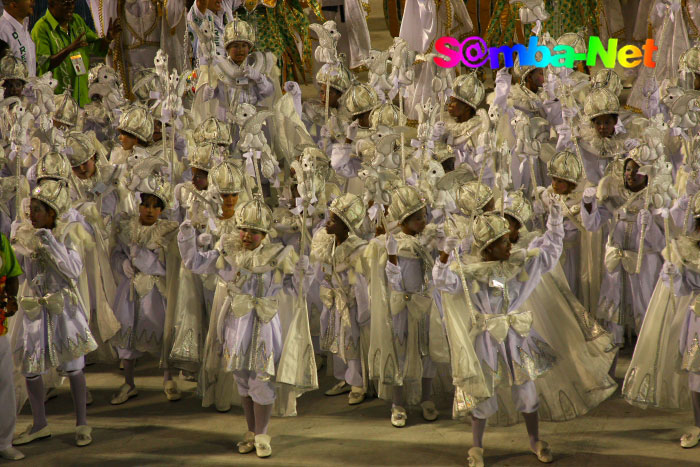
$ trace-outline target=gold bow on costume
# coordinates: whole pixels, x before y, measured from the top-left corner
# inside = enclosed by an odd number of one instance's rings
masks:
[[[477,334],[488,331],[491,336],[496,339],[499,344],[505,342],[510,327],[522,337],[527,337],[531,328],[533,319],[531,310],[506,314],[499,314],[497,315],[476,313],[476,328]]]
[[[390,310],[392,315],[395,315],[408,308],[409,315],[415,319],[419,319],[430,310],[433,302],[431,297],[418,294],[408,294],[392,290],[390,297]]]
[[[625,271],[630,274],[636,274],[636,265],[638,253],[637,251],[627,250],[623,250],[617,247],[607,246],[605,256],[605,266],[611,274],[622,262],[622,266]]]
[[[64,307],[64,298],[62,292],[57,292],[53,293],[49,293],[42,297],[23,297],[20,301],[19,305],[24,311],[28,318],[33,321],[39,319],[41,315],[42,308],[45,307],[50,314],[55,315],[59,315],[63,313]]]
[[[150,275],[137,272],[132,281],[134,289],[140,298],[145,296],[150,293],[154,286],[157,286],[159,291],[164,295],[165,289],[165,280],[163,276]]]

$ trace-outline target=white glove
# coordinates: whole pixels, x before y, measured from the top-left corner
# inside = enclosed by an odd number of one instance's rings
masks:
[[[563,221],[562,206],[558,203],[551,203],[549,207],[549,214],[548,225],[557,225],[562,223]]]
[[[213,99],[215,94],[215,89],[207,85],[203,85],[201,89],[202,89],[201,95],[202,97],[202,101],[207,101]]]
[[[646,209],[643,209],[639,211],[638,217],[638,221],[643,225],[649,225],[649,223],[651,219],[651,215],[650,211]]]
[[[131,279],[134,277],[135,273],[132,265],[129,259],[125,259],[122,264],[123,271],[127,278]]]
[[[680,273],[679,268],[674,264],[672,262],[666,261],[663,266],[662,271],[662,275],[667,277],[672,278],[679,275]]]
[[[288,81],[284,83],[283,88],[285,92],[290,94],[295,97],[297,96],[301,96],[301,91],[300,87],[298,83],[294,81]]]
[[[595,187],[589,187],[584,190],[583,195],[583,200],[585,204],[590,204],[594,202],[592,201],[595,201],[597,193],[597,188]]]
[[[347,139],[353,141],[356,139],[358,127],[359,127],[359,121],[355,120],[347,127],[346,134]]]
[[[387,254],[390,256],[396,256],[398,252],[398,243],[393,235],[389,233],[389,234],[386,235],[386,244]]]
[[[309,257],[306,255],[301,255],[299,258],[295,267],[297,271],[302,272],[308,271],[307,270],[309,266]]]
[[[432,133],[432,139],[434,140],[438,140],[445,134],[446,130],[446,125],[444,121],[438,121],[440,122],[436,122],[433,128]]]
[[[195,230],[193,226],[192,225],[190,220],[186,220],[180,225],[179,229],[183,236],[189,238],[189,237],[193,237],[195,234]]]
[[[258,81],[260,80],[262,75],[261,74],[257,69],[251,67],[247,67],[244,72],[245,76],[254,81]]]
[[[52,241],[53,237],[53,236],[50,230],[44,228],[36,230],[36,235],[38,239],[43,245],[47,245]]]
[[[212,238],[211,234],[205,232],[205,233],[200,234],[197,239],[197,244],[199,247],[203,247],[207,246],[211,244]]]
[[[457,248],[461,243],[461,239],[460,239],[456,237],[447,237],[444,241],[443,245],[442,252],[448,254]]]

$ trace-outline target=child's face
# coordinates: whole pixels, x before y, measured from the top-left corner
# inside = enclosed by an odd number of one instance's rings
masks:
[[[161,214],[162,210],[159,199],[153,195],[141,194],[142,200],[139,206],[139,220],[142,225],[149,226],[153,225],[157,221]]]
[[[200,191],[208,189],[208,172],[197,168],[191,167],[192,175],[192,182],[196,189]]]
[[[223,205],[224,209],[230,210],[234,209],[237,203],[239,197],[238,193],[234,193],[236,194],[222,194],[221,196],[223,201]]]
[[[450,101],[447,108],[449,115],[455,119],[459,123],[465,122],[470,119],[473,115],[473,109],[469,106],[463,102],[453,97],[450,97]]]
[[[134,136],[126,132],[120,131],[119,136],[119,140],[123,149],[127,151],[132,150],[134,146],[138,143],[138,139]]]
[[[598,134],[602,138],[610,138],[614,135],[615,131],[615,125],[617,122],[617,115],[606,114],[598,116],[592,119],[593,124]]]
[[[235,41],[228,47],[227,52],[229,57],[232,61],[240,66],[250,53],[250,46],[247,42],[239,41]]]
[[[511,243],[509,235],[504,235],[501,237],[486,248],[483,256],[486,261],[506,261],[510,258],[511,248]]]
[[[641,174],[637,173],[640,167],[634,160],[628,159],[625,164],[625,169],[624,174],[625,184],[631,191],[636,191],[642,188],[646,185],[647,181],[646,175]]]
[[[157,142],[162,140],[162,124],[160,120],[154,120],[154,128],[152,138],[153,142]]]
[[[405,219],[401,225],[402,231],[408,235],[412,235],[413,236],[422,233],[426,226],[426,209],[422,207],[422,209],[413,214]]]
[[[34,229],[41,229],[43,228],[52,229],[55,225],[56,214],[54,210],[46,205],[42,202],[36,199],[30,199],[30,220]]]
[[[369,128],[371,124],[370,121],[370,111],[357,115],[354,119],[358,121],[360,127],[367,128]]]
[[[243,246],[247,250],[255,250],[260,244],[265,237],[265,233],[257,230],[249,229],[241,229],[239,233]]]
[[[509,235],[508,235],[510,243],[513,244],[517,243],[519,239],[519,231],[522,226],[520,222],[516,219],[510,215],[505,214],[504,218],[505,217],[509,224]]]
[[[3,84],[4,92],[4,98],[15,97],[21,97],[23,89],[25,85],[25,81],[18,79],[6,79]]]
[[[71,168],[74,174],[77,178],[82,180],[86,180],[90,178],[94,175],[96,170],[95,161],[95,155],[83,163],[79,165]]]
[[[551,182],[552,189],[556,194],[563,195],[569,194],[575,189],[576,185],[566,180],[560,179],[561,178],[552,177],[552,184]]]
[[[528,74],[525,80],[526,87],[531,91],[535,93],[543,86],[544,82],[544,72],[542,68],[537,68]]]
[[[331,213],[330,217],[326,225],[326,230],[329,235],[343,236],[349,234],[349,229],[345,224],[335,213]]]
[[[329,107],[334,108],[339,108],[339,100],[342,95],[339,91],[332,87],[331,86],[329,93]],[[326,92],[326,84],[320,84],[319,96],[320,98],[321,104],[325,106]]]

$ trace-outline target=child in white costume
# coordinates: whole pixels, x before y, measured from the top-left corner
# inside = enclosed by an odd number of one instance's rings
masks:
[[[197,114],[196,122],[212,115],[223,121],[231,121],[233,113],[240,102],[255,105],[261,105],[263,101],[274,94],[275,88],[271,79],[276,69],[268,52],[252,51],[255,45],[255,29],[248,23],[236,18],[225,27],[223,42],[226,55],[218,58],[209,67],[209,77],[206,81],[203,75],[198,86],[195,100],[193,104],[193,111]]]
[[[379,381],[393,386],[391,418],[392,426],[404,427],[407,420],[406,403],[416,403],[419,397],[424,420],[435,421],[439,417],[431,396],[433,378],[436,374],[436,368],[430,356],[430,351],[433,344],[430,339],[431,313],[435,312],[432,282],[430,278],[433,262],[428,249],[422,245],[419,238],[426,225],[426,203],[417,189],[409,185],[394,190],[389,211],[390,218],[399,223],[401,231],[395,235],[389,234],[385,237],[387,258],[382,254],[376,259],[379,264],[385,264],[386,281],[388,285],[387,299],[383,301],[373,294],[372,300],[378,300],[386,316],[375,315],[374,326],[380,326],[388,320],[391,325],[390,342],[375,342],[375,333],[369,347],[381,350],[380,367],[376,368],[378,353],[370,350],[372,357],[371,372],[379,376]],[[408,386],[416,386],[420,379],[420,394]],[[372,281],[379,280],[372,275]],[[373,291],[377,285],[371,284]]]
[[[243,454],[255,451],[258,457],[269,457],[272,452],[267,428],[276,396],[275,380],[283,349],[283,339],[279,314],[279,300],[277,295],[284,292],[294,293],[301,284],[292,274],[301,275],[305,283],[310,280],[308,257],[298,257],[292,247],[268,242],[266,237],[270,231],[272,216],[270,209],[256,198],[238,207],[235,216],[239,235],[223,235],[219,249],[206,252],[197,252],[194,231],[187,223],[182,225],[178,237],[181,245],[186,245],[199,270],[218,274],[222,279],[219,289],[226,296],[216,318],[217,322],[209,331],[216,334],[208,339],[216,339],[220,348],[212,358],[217,359],[225,372],[232,372],[241,398],[248,429],[242,441],[238,442],[238,451]],[[218,372],[219,368],[206,368]]]
[[[693,217],[692,232],[682,235],[671,243],[664,253],[667,260],[661,272],[661,277],[649,306],[643,327],[625,381],[623,394],[630,404],[645,407],[655,407],[686,410],[692,405],[695,425],[686,430],[680,441],[682,448],[691,448],[697,445],[700,438],[700,320],[697,291],[700,287],[700,247],[698,243],[700,230],[700,196],[694,195],[690,211]]]
[[[321,263],[323,276],[320,290],[323,307],[321,318],[321,349],[333,353],[333,371],[338,383],[325,393],[328,397],[349,392],[348,403],[352,405],[361,403],[365,398],[367,387],[366,367],[363,362],[367,358],[363,343],[368,340],[370,319],[368,273],[369,269],[362,255],[368,243],[357,235],[365,217],[365,208],[361,199],[354,195],[347,193],[333,200],[329,208],[330,216],[325,229],[319,229],[313,237],[311,258]]]
[[[468,266],[463,271],[470,286],[470,300],[474,308],[474,318],[481,333],[475,337],[474,343],[491,395],[500,384],[510,385],[517,410],[523,414],[529,435],[531,448],[541,462],[552,462],[552,455],[547,444],[538,439],[538,400],[534,380],[550,368],[554,358],[551,349],[531,327],[532,315],[527,312],[515,312],[538,284],[540,276],[555,266],[561,254],[564,233],[561,209],[553,204],[548,222],[548,231],[531,246],[538,249],[529,253],[520,250],[511,258],[508,220],[494,214],[478,216],[474,223],[474,244],[484,260]],[[469,450],[470,465],[483,466],[483,436],[487,419],[499,409],[495,396],[479,403],[472,411],[472,429],[475,446]],[[437,289],[454,294],[464,293],[460,275],[452,271],[448,264],[449,254],[443,251],[433,270],[433,278]],[[444,249],[455,248],[458,242],[446,241]],[[524,272],[530,278],[522,282],[516,277]]]
[[[151,174],[140,183],[137,190],[140,201],[137,216],[121,215],[114,227],[114,245],[111,257],[112,268],[119,285],[115,297],[114,312],[122,327],[112,341],[124,366],[125,382],[111,400],[112,405],[123,404],[129,399],[138,395],[134,380],[134,362],[146,352],[159,356],[164,370],[164,391],[169,401],[179,400],[181,396],[176,384],[172,379],[166,360],[161,357],[166,321],[168,280],[172,278],[172,270],[179,267],[179,258],[175,242],[176,222],[159,219],[161,213],[170,205],[171,187],[160,176]]]
[[[177,293],[173,342],[169,357],[172,361],[186,364],[180,367],[194,372],[202,362],[204,345],[210,325],[213,302],[218,279],[216,275],[201,272],[194,252],[188,250],[191,246],[189,242],[182,243],[178,235],[178,245],[183,262],[182,267],[188,269],[187,273],[181,269]],[[234,235],[238,233],[235,223],[234,212],[239,199],[239,193],[244,190],[245,183],[243,176],[233,163],[224,161],[214,167],[209,173],[209,183],[208,190],[201,190],[203,198],[196,198],[196,207],[182,224],[194,229],[197,249],[206,252],[214,250],[224,235]],[[222,398],[215,399],[217,410],[224,412],[230,409],[230,404]],[[184,285],[189,278],[200,284]],[[218,211],[214,210],[215,205],[222,211]],[[209,198],[211,204],[206,203]]]
[[[46,420],[44,401],[44,384],[41,375],[53,368],[66,372],[70,380],[76,415],[76,445],[83,446],[92,443],[91,430],[86,421],[86,400],[87,392],[84,372],[84,355],[96,349],[96,344],[89,330],[87,312],[77,286],[83,267],[80,251],[80,241],[75,235],[76,223],[61,219],[70,204],[69,190],[62,181],[46,180],[32,192],[30,215],[35,232],[22,229],[16,236],[18,258],[24,269],[27,283],[19,308],[23,312],[21,333],[17,342],[18,359],[27,382],[27,388],[33,416],[33,424],[14,439],[13,444],[19,445],[52,436]]]
[[[664,231],[660,216],[651,213],[645,206],[648,178],[637,172],[644,163],[641,158],[648,146],[642,145],[631,150],[623,162],[613,163],[616,169],[602,179],[598,189],[588,188],[584,191],[581,212],[583,224],[588,231],[598,231],[605,223],[612,222],[605,254],[605,269],[601,289],[601,294],[596,316],[605,321],[616,345],[622,347],[625,340],[624,331],[629,330],[638,334],[663,262],[660,254],[664,247],[665,241]],[[642,266],[637,273],[637,260],[643,227],[647,230],[644,240]],[[616,370],[614,364],[610,374]]]

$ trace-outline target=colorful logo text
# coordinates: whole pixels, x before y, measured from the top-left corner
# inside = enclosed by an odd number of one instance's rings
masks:
[[[577,53],[574,48],[568,45],[556,45],[551,51],[547,46],[539,45],[537,36],[530,37],[528,46],[517,44],[510,46],[489,47],[482,38],[475,36],[469,37],[462,41],[452,37],[445,36],[437,40],[435,44],[436,52],[448,58],[435,57],[434,62],[441,68],[453,68],[461,63],[470,68],[482,67],[488,63],[493,70],[502,66],[513,67],[516,55],[521,66],[548,67],[546,66],[574,68],[576,61],[584,61],[589,67],[595,65],[598,57],[605,68],[614,68],[617,61],[623,68],[633,68],[643,63],[645,67],[653,68],[657,65],[653,60],[653,54],[657,49],[653,39],[647,39],[645,44],[641,48],[631,45],[622,46],[618,51],[618,39],[609,39],[605,49],[599,37],[593,35],[589,39],[587,53]]]

